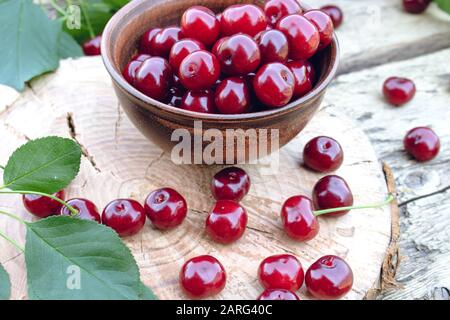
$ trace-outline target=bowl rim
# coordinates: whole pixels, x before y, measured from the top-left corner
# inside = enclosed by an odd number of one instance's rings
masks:
[[[327,73],[315,86],[311,91],[302,97],[292,101],[282,107],[250,113],[238,114],[210,114],[186,110],[169,105],[149,97],[139,91],[126,81],[121,72],[117,71],[112,62],[112,55],[108,48],[112,31],[118,23],[129,18],[128,12],[143,4],[147,0],[136,0],[130,2],[120,9],[108,22],[103,31],[101,45],[101,54],[104,65],[115,83],[123,90],[134,98],[143,102],[146,107],[150,111],[149,107],[156,108],[164,112],[189,118],[193,120],[214,120],[230,122],[238,122],[242,120],[252,120],[264,118],[271,118],[286,114],[303,107],[304,104],[320,95],[320,93],[326,89],[334,78],[337,72],[340,60],[340,48],[336,32],[334,32],[331,47],[331,68],[329,64],[325,69]],[[302,2],[301,5],[302,9],[311,10],[311,7]]]

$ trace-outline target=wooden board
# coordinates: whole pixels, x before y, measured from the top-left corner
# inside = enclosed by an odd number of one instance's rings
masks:
[[[321,219],[321,230],[319,236],[309,243],[299,244],[289,239],[281,229],[279,215],[282,202],[290,196],[297,194],[310,195],[313,185],[321,176],[299,166],[302,146],[311,138],[320,134],[332,135],[342,143],[346,155],[344,164],[337,173],[346,179],[354,193],[356,203],[371,203],[383,200],[387,193],[383,172],[368,139],[351,121],[335,110],[321,110],[304,132],[281,151],[279,172],[276,176],[262,174],[262,166],[244,165],[253,181],[250,193],[243,202],[249,214],[249,225],[244,238],[228,247],[211,242],[204,233],[204,222],[208,211],[214,203],[209,190],[210,178],[220,168],[215,166],[177,166],[171,163],[169,156],[150,143],[131,125],[118,104],[101,60],[97,57],[64,61],[57,72],[34,80],[19,99],[0,114],[0,163],[5,163],[11,151],[27,140],[51,134],[74,137],[83,147],[84,151],[81,173],[68,189],[69,197],[82,196],[93,199],[100,209],[111,200],[120,197],[131,197],[141,201],[154,189],[165,186],[174,187],[185,195],[190,209],[187,221],[177,229],[166,232],[155,231],[148,222],[143,232],[126,240],[139,264],[143,281],[154,289],[161,299],[183,298],[178,285],[178,272],[185,259],[202,254],[212,254],[222,261],[229,275],[227,287],[217,298],[254,299],[262,290],[255,275],[261,259],[273,254],[288,252],[298,256],[305,268],[322,255],[334,253],[345,258],[353,268],[355,281],[353,289],[346,299],[362,299],[369,289],[377,285],[381,265],[390,240],[391,220],[389,207],[357,211],[338,219]],[[23,257],[1,240],[0,261],[11,274],[14,299],[26,297],[26,281]],[[19,197],[9,196],[1,199],[0,208],[16,212],[26,219],[32,218],[22,207]],[[21,243],[24,239],[24,230],[13,221],[0,217],[0,226]],[[303,287],[301,295],[306,298]]]

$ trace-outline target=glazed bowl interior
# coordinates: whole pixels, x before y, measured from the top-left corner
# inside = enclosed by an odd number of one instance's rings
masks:
[[[315,55],[312,61],[315,66],[318,77],[317,83],[311,92],[281,108],[273,109],[251,113],[235,115],[211,114],[204,114],[185,110],[167,105],[151,98],[143,94],[130,85],[123,77],[121,72],[133,55],[137,53],[137,49],[140,37],[148,29],[154,27],[163,27],[173,25],[179,25],[182,13],[191,6],[198,5],[206,6],[216,12],[220,12],[232,4],[251,3],[263,7],[264,0],[134,0],[124,7],[110,20],[103,33],[102,54],[105,65],[115,84],[125,91],[151,111],[152,108],[157,108],[159,112],[170,113],[193,119],[211,122],[217,121],[233,123],[245,119],[249,120],[261,118],[273,117],[287,113],[294,108],[298,108],[324,91],[334,76],[338,65],[338,44],[336,36],[329,47]],[[310,9],[306,5],[302,4],[303,9]]]

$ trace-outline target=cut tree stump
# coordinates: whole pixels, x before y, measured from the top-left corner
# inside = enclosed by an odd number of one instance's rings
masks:
[[[110,201],[119,197],[130,197],[142,202],[150,191],[165,186],[176,188],[186,197],[189,208],[188,217],[182,225],[174,230],[163,232],[155,230],[148,221],[142,233],[125,240],[132,251],[140,267],[142,280],[162,299],[184,298],[178,284],[178,273],[183,263],[194,255],[213,254],[224,264],[229,276],[226,288],[216,299],[255,299],[262,290],[257,279],[257,266],[267,256],[280,253],[293,253],[300,259],[305,269],[318,258],[327,254],[336,254],[346,259],[352,267],[355,278],[353,289],[345,299],[362,299],[371,288],[378,287],[380,271],[391,236],[391,212],[389,207],[356,211],[340,218],[320,218],[321,228],[319,235],[309,243],[298,243],[289,239],[282,230],[279,214],[283,201],[295,194],[310,195],[314,184],[323,175],[311,172],[301,166],[301,149],[309,139],[318,135],[330,135],[341,143],[345,152],[345,161],[337,173],[345,178],[353,191],[356,205],[383,201],[387,194],[385,177],[369,140],[350,120],[335,110],[329,108],[320,111],[301,134],[281,150],[278,175],[264,175],[262,165],[243,165],[253,179],[250,193],[242,202],[249,215],[249,223],[244,237],[232,245],[224,246],[210,241],[204,231],[204,220],[214,202],[209,189],[210,179],[220,166],[173,165],[169,156],[148,141],[135,129],[120,108],[100,57],[63,61],[57,71],[33,81],[22,96],[0,112],[0,163],[4,164],[13,150],[30,139],[51,135],[71,137],[80,143],[84,154],[80,174],[67,190],[69,197],[85,197],[94,201],[100,210]],[[23,256],[1,239],[0,261],[11,275],[13,287],[12,299],[26,298],[26,274]],[[19,196],[2,196],[0,208],[14,212],[29,221],[33,218],[24,210]],[[1,216],[0,227],[20,243],[24,242],[25,230],[15,222]],[[300,293],[302,298],[308,298],[303,287]]]

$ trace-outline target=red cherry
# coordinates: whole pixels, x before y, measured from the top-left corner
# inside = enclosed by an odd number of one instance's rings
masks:
[[[215,199],[220,200],[232,200],[237,202],[241,201],[248,192],[250,188],[251,183],[249,175],[242,169],[237,167],[229,167],[224,169],[223,169],[214,175],[211,184],[211,190],[213,195]]]
[[[183,34],[187,37],[195,39],[207,46],[211,45],[218,39],[220,32],[220,24],[215,15],[211,10],[205,7],[199,6],[195,6],[190,8],[183,14],[181,22],[181,26]]]
[[[300,300],[298,296],[293,292],[288,290],[282,289],[267,289],[256,299],[259,300]]]
[[[383,93],[387,101],[391,104],[395,106],[400,106],[412,100],[416,92],[416,88],[414,82],[406,78],[390,77],[384,82],[383,87]]]
[[[320,10],[309,10],[302,15],[309,20],[315,25],[319,32],[320,37],[319,50],[321,50],[325,48],[331,43],[333,39],[334,29],[333,22],[329,15]]]
[[[264,9],[266,17],[271,25],[274,26],[283,18],[289,15],[294,14],[299,14],[303,12],[299,4],[296,0],[271,0],[266,3]]]
[[[196,40],[192,39],[183,39],[178,42],[172,46],[170,53],[169,62],[175,72],[177,73],[182,62],[184,58],[185,58],[191,53],[205,49],[204,45],[200,42]]]
[[[144,209],[140,203],[131,199],[117,199],[109,203],[104,209],[102,215],[102,223],[116,231],[118,235],[122,237],[135,235],[142,229],[145,224],[146,217],[144,211]]]
[[[308,198],[304,196],[293,196],[284,202],[281,212],[281,217],[284,229],[290,237],[298,241],[307,241],[312,239],[319,233],[319,224],[317,219],[314,214],[312,201]]]
[[[83,43],[82,47],[83,51],[86,56],[96,56],[101,54],[101,46],[102,36],[100,35]]]
[[[201,90],[208,89],[214,85],[219,78],[221,70],[219,62],[215,56],[209,52],[202,50],[201,51],[197,51],[190,54],[183,60],[180,66],[179,73],[180,80],[184,87],[190,90]]]
[[[316,171],[321,172],[329,172],[337,170],[341,165],[343,161],[344,157],[342,148],[338,142],[332,138],[323,136],[319,136],[309,141],[306,145],[303,152],[303,156],[304,164],[309,168]]]
[[[186,110],[203,113],[216,113],[216,110],[214,94],[212,91],[206,90],[201,91],[188,91],[183,97],[181,101],[181,108]]]
[[[183,196],[173,189],[169,188],[163,188],[154,191],[148,195],[145,201],[144,211],[147,216],[156,228],[164,230],[173,228],[181,224],[187,215],[187,204]]]
[[[353,274],[349,265],[342,259],[336,256],[330,255],[320,258],[310,266],[306,273],[305,280],[306,286],[310,294],[314,296],[315,298],[324,300],[339,299],[351,290],[353,283]]]
[[[262,31],[266,29],[267,23],[265,15],[261,8],[254,5],[248,4],[243,4],[239,5],[233,5],[227,8],[222,14],[220,19],[220,23],[222,34],[226,36],[230,36],[238,33],[242,33],[250,35],[252,37]]]
[[[417,160],[421,162],[428,161],[434,158],[438,155],[440,148],[440,139],[432,129],[425,127],[418,127],[409,131],[406,135],[404,139],[404,146],[406,151]]]
[[[226,39],[218,45],[216,50],[218,59],[222,68],[222,72],[228,75],[243,75],[255,71],[260,64],[261,60],[260,50],[256,42],[250,37],[244,34],[237,34]]]
[[[283,289],[295,292],[303,285],[304,277],[304,272],[301,264],[295,256],[288,254],[279,254],[281,255],[276,255],[265,258],[261,263],[258,270],[260,282],[265,289]]]
[[[307,60],[299,60],[295,61],[291,61],[286,64],[293,74],[295,79],[294,98],[298,98],[303,96],[310,92],[313,89],[316,77],[315,69],[312,63]]]
[[[273,62],[284,62],[287,60],[289,52],[289,46],[288,41],[283,33],[277,30],[271,30],[263,31],[256,36],[255,39],[259,47],[261,54],[261,60],[263,64]]]
[[[168,96],[169,90],[173,81],[173,76],[170,65],[168,63],[165,59],[158,57],[153,57],[144,61],[141,66],[137,69],[134,84],[137,89],[146,95],[157,100],[164,100]]]
[[[313,199],[314,205],[316,210],[320,210],[344,207],[351,206],[353,205],[353,195],[348,185],[344,179],[336,175],[330,175],[324,177],[318,181],[314,187],[313,192]],[[328,216],[340,216],[344,215],[350,211],[348,210],[333,213],[325,214]]]
[[[68,204],[78,211],[78,213],[75,217],[84,220],[97,221],[95,222],[101,223],[101,218],[97,208],[95,204],[89,200],[81,198],[75,198],[67,201],[67,205]],[[72,212],[65,206],[61,208],[60,214],[67,216],[72,216]]]
[[[339,28],[343,21],[343,14],[342,10],[338,7],[333,5],[332,5],[323,6],[323,7],[319,9],[329,15],[333,23],[335,29]]]
[[[303,59],[307,59],[313,56],[317,51],[319,46],[320,40],[319,32],[313,23],[306,18],[297,14],[296,14],[285,17],[277,23],[277,29],[284,33],[289,42],[289,49],[290,47],[289,57],[294,60]]]
[[[224,289],[226,282],[226,275],[223,265],[215,258],[208,255],[204,255],[202,256],[194,257],[186,262],[183,266],[180,272],[180,284],[186,294],[191,297],[196,298],[204,298],[216,295]]]
[[[260,68],[253,80],[253,88],[258,99],[267,106],[274,108],[284,106],[290,101],[293,96],[295,85],[295,81],[294,76],[288,67],[280,63],[269,63]]]
[[[240,114],[248,112],[250,108],[251,99],[250,92],[248,88],[248,83],[244,80],[236,77],[232,77],[224,80],[220,83],[216,89],[215,96],[215,104],[220,113],[225,114]]]
[[[248,220],[246,210],[236,202],[229,200],[218,200],[208,216],[205,225],[206,231],[213,240],[220,243],[227,244],[238,240],[244,234]]]
[[[137,69],[142,65],[143,61],[150,58],[152,56],[145,54],[139,54],[132,58],[132,59],[126,66],[123,71],[123,75],[126,80],[131,84],[134,85],[135,78]]]
[[[54,215],[58,215],[63,205],[57,201],[47,197],[38,195],[31,194],[22,195],[23,204],[27,211],[38,217],[43,218]],[[53,195],[61,200],[65,200],[65,194],[64,190],[60,191]]]
[[[218,49],[220,45],[228,39],[230,38],[228,37],[224,37],[220,38],[220,39],[216,41],[211,50],[211,54],[212,52],[217,58],[218,54]]]
[[[152,44],[154,37],[163,29],[159,28],[152,28],[148,30],[147,30],[142,36],[140,40],[139,47],[140,52],[147,54],[151,55],[156,53],[152,49]]]
[[[150,54],[166,58],[168,57],[171,49],[174,44],[183,38],[182,30],[178,27],[173,26],[169,27],[163,29],[159,32],[155,34],[152,40],[151,45],[151,50]]]
[[[405,10],[406,11],[410,13],[417,14],[424,12],[428,7],[431,2],[431,0],[403,0],[403,6]]]

